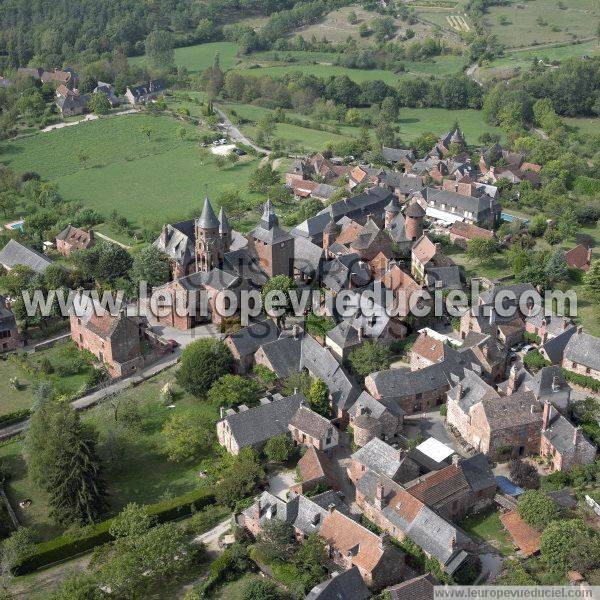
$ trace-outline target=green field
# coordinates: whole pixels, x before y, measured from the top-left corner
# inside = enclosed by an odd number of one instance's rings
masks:
[[[186,47],[176,48],[174,52],[174,61],[176,66],[187,68],[188,72],[193,73],[201,72],[213,64],[215,55],[219,54],[220,65],[223,70],[227,70],[233,66],[237,60],[237,48],[232,42],[214,42]],[[139,56],[128,59],[132,64],[147,65],[145,56]]]
[[[567,124],[578,129],[584,133],[589,134],[596,135],[600,135],[600,118],[564,118]]]
[[[498,512],[489,510],[465,518],[459,523],[460,527],[477,539],[484,540],[497,549],[504,557],[514,553],[514,548],[499,518]]]
[[[107,217],[114,209],[138,225],[146,221],[164,223],[184,218],[194,210],[200,210],[206,184],[212,198],[222,190],[231,186],[245,189],[248,177],[257,164],[255,160],[217,170],[212,154],[200,153],[197,140],[191,125],[187,125],[188,136],[182,141],[176,133],[181,123],[169,117],[132,114],[94,121],[63,129],[6,142],[1,149],[4,163],[18,172],[35,170],[45,179],[58,181],[62,195],[68,199],[79,200]],[[149,127],[151,131],[150,142],[142,131],[141,127]],[[82,153],[88,157],[83,165],[77,157]]]
[[[506,6],[492,6],[488,9],[485,19],[490,31],[497,36],[500,42],[509,48],[522,47],[561,42],[570,42],[595,36],[600,15],[600,7],[597,0],[563,0],[564,9],[560,8],[561,3],[554,0],[530,0],[526,2],[514,0]],[[505,19],[505,24],[501,24],[500,19]]]

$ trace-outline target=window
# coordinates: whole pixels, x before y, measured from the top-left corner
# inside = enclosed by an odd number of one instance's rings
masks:
[[[325,441],[326,445],[330,445],[332,441],[332,438],[331,437],[327,437]]]
[[[4,331],[0,331],[0,339],[11,337],[11,334],[10,330],[2,330]]]
[[[592,368],[588,367],[586,369],[586,374],[590,374],[591,373],[591,369]]]
[[[422,399],[422,393],[417,393],[415,397],[418,400]]]
[[[577,364],[576,362],[572,362],[572,368],[577,368]]]

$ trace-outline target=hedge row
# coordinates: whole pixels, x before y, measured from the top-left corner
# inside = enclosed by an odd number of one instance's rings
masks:
[[[42,567],[58,561],[64,560],[90,550],[113,539],[109,530],[115,518],[111,518],[85,528],[85,535],[78,537],[64,535],[36,545],[34,553],[24,558],[11,569],[13,575],[24,575]],[[204,489],[198,489],[172,499],[147,506],[148,513],[156,518],[157,523],[162,523],[190,515],[194,512],[215,503],[214,492]]]
[[[21,409],[0,416],[0,426],[4,427],[27,419],[31,414],[30,409]]]
[[[592,391],[596,392],[600,392],[600,381],[597,380],[589,376],[573,372],[563,368],[562,372],[564,376],[567,381],[584,388],[590,389]]]

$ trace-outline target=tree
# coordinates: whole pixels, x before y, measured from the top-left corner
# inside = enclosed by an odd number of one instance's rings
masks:
[[[554,500],[545,493],[537,490],[528,490],[520,497],[518,505],[518,512],[525,522],[532,526],[540,529],[547,527],[549,523],[558,519],[562,516],[560,508]]]
[[[269,162],[264,165],[258,167],[250,176],[248,182],[248,189],[252,192],[265,193],[272,186],[280,183],[280,175],[272,168],[272,163]]]
[[[511,479],[520,486],[529,489],[535,489],[539,487],[539,475],[535,466],[520,459],[512,459],[509,464],[509,468]]]
[[[282,308],[286,313],[291,307],[289,292],[297,287],[293,278],[285,275],[278,275],[268,280],[263,287],[261,292],[266,312],[275,312]],[[280,291],[280,294],[273,294]],[[281,298],[278,296],[284,296]]]
[[[374,34],[377,42],[381,43],[387,39],[393,37],[395,32],[395,26],[394,19],[389,16],[385,16],[380,18],[374,19],[371,23],[370,27]]]
[[[225,472],[224,476],[215,490],[215,496],[218,503],[228,506],[234,507],[238,501],[253,493],[257,485],[264,479],[265,475],[258,453],[252,448],[243,448],[236,457],[233,457]]]
[[[265,522],[261,533],[259,534],[256,546],[262,557],[267,561],[279,560],[284,562],[291,559],[295,552],[297,547],[296,539],[292,525],[283,519],[277,518],[273,518]]]
[[[388,369],[390,364],[390,351],[388,347],[384,345],[378,345],[368,341],[361,347],[353,351],[349,356],[349,362],[352,370],[356,375],[361,380],[371,373],[383,370]]]
[[[25,445],[29,471],[35,482],[46,490],[53,518],[59,523],[64,524],[94,522],[106,510],[106,484],[103,477],[102,466],[96,452],[96,433],[81,422],[79,414],[67,403],[58,400],[46,402],[32,415]]]
[[[258,578],[253,578],[246,582],[241,594],[241,600],[284,600],[285,596],[274,582],[268,579]]]
[[[146,533],[155,524],[155,518],[149,515],[147,508],[134,503],[128,503],[125,507],[115,518],[112,523],[109,530],[111,535],[116,539],[127,537],[133,539]]]
[[[200,419],[195,419],[183,414],[173,414],[163,427],[164,445],[165,452],[169,460],[173,462],[182,462],[197,458],[201,451],[208,446],[211,438],[209,431],[208,425]]]
[[[151,137],[152,133],[153,133],[151,128],[147,126],[141,126],[140,129],[140,133],[141,131],[142,135],[146,136],[148,142],[150,142]]]
[[[569,274],[568,267],[565,257],[565,252],[561,249],[557,249],[550,257],[546,264],[545,271],[547,277],[550,283],[555,283],[566,280]]]
[[[467,242],[466,257],[470,260],[476,261],[480,264],[489,263],[497,251],[497,247],[496,243],[493,239],[481,238],[475,238]]]
[[[547,228],[547,217],[543,213],[539,213],[532,218],[529,224],[528,229],[531,234],[535,237],[539,237],[543,235]]]
[[[327,386],[320,378],[315,378],[311,384],[308,395],[309,404],[311,409],[329,419],[331,411],[329,399],[329,391]]]
[[[316,533],[311,533],[303,542],[293,558],[293,563],[301,574],[302,583],[303,587],[302,592],[306,593],[318,583],[324,579],[327,573],[328,558],[325,545],[325,541]]]
[[[225,374],[213,383],[207,395],[207,399],[215,406],[225,406],[232,407],[243,403],[251,405],[257,401],[260,393],[260,388],[256,381],[252,379],[238,375],[230,374]]]
[[[600,260],[596,260],[591,263],[591,267],[585,274],[583,278],[584,285],[587,291],[591,293],[594,296],[600,298]]]
[[[52,263],[46,268],[43,275],[46,286],[48,290],[55,290],[68,287],[70,282],[69,279],[69,273],[64,267],[64,266],[57,263]]]
[[[88,104],[88,108],[93,114],[100,115],[104,115],[110,113],[111,105],[105,92],[97,92],[92,94]]]
[[[576,553],[579,545],[583,539],[591,535],[590,531],[581,519],[571,519],[569,520],[554,520],[547,525],[541,535],[541,545],[540,549],[542,558],[549,571],[556,573],[563,573],[572,568],[573,564],[572,556]],[[598,543],[596,536],[596,544]]]
[[[1,550],[2,568],[2,572],[7,575],[22,559],[33,553],[35,544],[34,531],[27,527],[18,527],[10,536],[2,542]]]
[[[177,381],[185,390],[198,397],[203,396],[217,379],[231,370],[232,364],[232,356],[229,350],[221,341],[213,339],[200,339],[186,346],[181,355],[180,366],[176,375]]]
[[[294,452],[294,446],[290,438],[284,434],[276,436],[269,439],[265,445],[264,452],[269,461],[275,463],[284,463],[288,461]]]
[[[64,580],[62,584],[49,595],[49,600],[102,600],[104,593],[101,591],[99,583],[93,574],[87,573],[80,573],[71,576]]]
[[[14,211],[17,205],[17,197],[13,191],[2,191],[0,194],[0,211],[2,211],[4,217],[6,217]]]
[[[306,396],[308,396],[312,381],[310,375],[304,371],[302,372],[291,373],[284,379],[282,387],[282,393],[286,396],[293,395],[296,391],[302,393]]]
[[[335,327],[335,321],[331,317],[321,316],[311,312],[308,316],[306,322],[306,330],[310,335],[324,338],[328,331],[329,331]]]
[[[170,279],[170,264],[169,257],[161,250],[153,245],[148,245],[135,253],[130,272],[130,276],[133,283],[138,287],[142,282],[146,282],[149,288],[155,287],[167,283]]]
[[[348,15],[347,19],[349,24],[357,24],[358,22],[358,17],[355,11],[353,9]]]
[[[153,66],[157,68],[167,68],[172,66],[174,62],[174,44],[173,35],[169,32],[165,30],[156,30],[149,33],[145,41],[145,48],[146,54],[149,58]]]
[[[178,126],[176,130],[177,137],[182,141],[186,138],[188,131],[185,127],[181,126]]]

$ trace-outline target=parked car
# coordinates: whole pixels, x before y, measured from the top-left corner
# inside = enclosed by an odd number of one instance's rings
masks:
[[[241,149],[236,147],[233,151],[236,155],[241,156],[247,155],[245,151]]]
[[[522,348],[523,355],[524,354],[526,354],[536,349],[537,348],[533,345],[530,344],[526,345]]]

